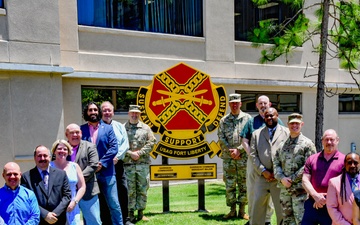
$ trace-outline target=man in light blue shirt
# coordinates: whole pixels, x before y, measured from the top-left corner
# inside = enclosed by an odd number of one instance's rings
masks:
[[[4,222],[3,224],[30,225],[35,225],[39,224],[40,220],[40,212],[37,199],[34,192],[20,185],[21,174],[22,175],[19,165],[13,162],[8,162],[4,167],[2,175],[5,181],[5,185],[0,190],[0,218],[2,218]]]
[[[118,153],[114,158],[114,162],[116,173],[117,184],[119,200],[121,207],[123,219],[125,225],[133,225],[128,215],[128,192],[126,176],[124,171],[123,160],[125,156],[126,152],[129,148],[128,136],[124,125],[112,119],[114,115],[114,106],[110,102],[106,101],[101,104],[102,116],[102,120],[106,123],[112,125],[115,135],[117,139],[118,147]]]

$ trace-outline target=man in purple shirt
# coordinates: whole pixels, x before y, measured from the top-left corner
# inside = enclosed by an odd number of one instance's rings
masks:
[[[314,224],[327,225],[333,223],[328,213],[326,206],[326,196],[329,180],[334,177],[340,175],[344,166],[344,161],[345,157],[338,149],[339,138],[335,130],[329,129],[323,133],[322,139],[323,151],[313,155],[308,158],[305,164],[303,178],[302,177],[303,186],[309,195],[309,199],[305,201],[304,206],[305,210],[302,224]]]

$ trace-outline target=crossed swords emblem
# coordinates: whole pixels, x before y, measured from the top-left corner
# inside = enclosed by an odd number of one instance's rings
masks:
[[[212,101],[210,100],[204,99],[204,97],[202,95],[200,98],[196,97],[195,96],[203,94],[207,92],[208,90],[203,89],[203,90],[196,91],[191,93],[183,94],[174,93],[162,90],[157,90],[158,93],[169,96],[168,98],[164,99],[162,95],[160,99],[152,102],[152,106],[163,105],[165,108],[165,104],[176,100],[185,99],[191,100],[191,101],[200,103],[200,106],[202,106],[202,104],[208,105],[212,105]]]

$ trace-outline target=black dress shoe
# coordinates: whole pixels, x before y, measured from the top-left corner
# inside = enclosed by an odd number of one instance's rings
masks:
[[[271,225],[271,223],[269,222],[265,222],[265,225]]]

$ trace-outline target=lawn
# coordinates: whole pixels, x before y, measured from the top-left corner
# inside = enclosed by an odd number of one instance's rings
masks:
[[[173,185],[170,181],[169,193],[170,191],[170,212],[166,213],[163,213],[163,206],[162,187],[160,186],[150,188],[148,192],[148,200],[147,207],[144,214],[151,220],[148,222],[141,221],[136,224],[160,225],[164,224],[169,225],[169,224],[173,225],[202,224],[207,225],[224,224],[234,224],[241,225],[246,223],[246,220],[239,219],[223,220],[222,217],[229,212],[229,207],[226,206],[225,199],[225,190],[224,183],[220,181],[205,182],[205,207],[208,212],[198,212],[198,183],[193,183],[179,184]],[[273,222],[275,222],[275,218],[273,218]]]

